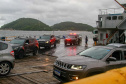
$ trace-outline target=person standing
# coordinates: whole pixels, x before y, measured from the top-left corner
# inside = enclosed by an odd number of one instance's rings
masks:
[[[86,34],[85,41],[85,47],[89,46],[88,45],[88,38]]]

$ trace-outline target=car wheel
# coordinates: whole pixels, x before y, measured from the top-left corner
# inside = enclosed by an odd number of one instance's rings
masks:
[[[69,44],[72,45],[72,43]]]
[[[19,53],[18,58],[21,59],[24,57],[24,51],[23,50],[19,51]]]
[[[56,47],[56,41],[54,44],[54,47]]]
[[[40,49],[41,49],[40,45],[39,48]]]
[[[60,39],[59,42],[60,44]]]
[[[7,62],[4,62],[0,63],[0,76],[4,76],[9,74],[11,69],[11,65]]]
[[[51,44],[47,47],[50,49],[51,48]]]
[[[65,43],[64,43],[66,47],[67,45],[66,41]]]
[[[33,51],[33,55],[37,55],[38,53],[38,48],[35,48]]]

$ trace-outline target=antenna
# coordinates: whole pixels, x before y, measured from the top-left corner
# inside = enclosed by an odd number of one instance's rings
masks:
[[[116,0],[115,0],[120,6],[124,8],[125,11],[126,9],[126,7],[121,4]]]

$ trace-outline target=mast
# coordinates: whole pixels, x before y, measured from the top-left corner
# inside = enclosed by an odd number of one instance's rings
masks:
[[[116,0],[115,1],[123,8],[124,8],[125,11],[126,9],[126,7],[125,7]]]

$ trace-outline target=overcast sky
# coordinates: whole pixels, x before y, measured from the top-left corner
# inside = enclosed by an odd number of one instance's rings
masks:
[[[58,23],[66,21],[72,21],[74,22],[88,24],[95,27],[96,25],[97,18],[99,13],[99,9],[114,8],[119,8],[120,6],[113,0],[0,0],[0,26],[4,25],[5,24],[13,21],[20,18],[34,18],[39,20],[50,26],[55,24]],[[126,0],[117,0],[122,3],[126,2]]]

